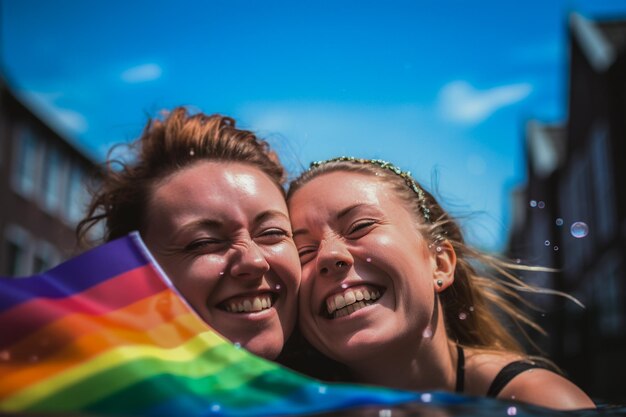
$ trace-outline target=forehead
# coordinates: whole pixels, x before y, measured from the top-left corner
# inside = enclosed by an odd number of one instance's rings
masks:
[[[403,202],[398,198],[390,185],[381,178],[369,174],[344,171],[335,171],[317,176],[305,184],[294,193],[289,202],[291,213],[292,223],[297,223],[334,217],[344,209],[358,205],[380,210],[390,216],[395,214],[406,215],[408,211]]]
[[[300,199],[316,198],[316,196],[330,196],[333,203],[345,202],[350,203],[360,202],[367,203],[379,203],[390,194],[390,189],[377,177],[369,174],[345,171],[332,171],[334,172],[325,173],[313,178],[298,189],[291,198],[291,201],[297,201]],[[326,199],[320,198],[319,203],[330,202]]]
[[[245,164],[207,161],[202,161],[171,174],[153,186],[149,206],[155,209],[171,209],[183,212],[188,211],[214,209],[234,209],[244,204],[250,208],[282,210],[286,211],[286,206],[282,193],[278,187],[267,175],[257,168]]]

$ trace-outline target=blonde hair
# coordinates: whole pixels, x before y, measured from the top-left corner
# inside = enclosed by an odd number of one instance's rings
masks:
[[[446,239],[456,251],[457,261],[453,284],[438,295],[444,312],[444,321],[448,337],[460,345],[478,349],[513,352],[528,357],[519,342],[496,315],[496,312],[502,314],[512,322],[532,345],[537,348],[527,331],[529,327],[543,334],[544,330],[531,319],[515,302],[520,302],[528,306],[533,306],[521,296],[519,292],[562,293],[529,285],[516,276],[512,270],[548,270],[547,268],[527,266],[500,259],[472,248],[465,243],[460,226],[441,206],[436,199],[412,178],[409,173],[402,172],[392,164],[382,161],[340,157],[332,160],[314,163],[311,168],[291,183],[287,196],[288,200],[300,188],[314,178],[324,174],[338,171],[353,172],[373,176],[391,187],[399,198],[406,203],[419,221],[419,230],[431,245]],[[480,271],[475,267],[476,262],[485,268]]]

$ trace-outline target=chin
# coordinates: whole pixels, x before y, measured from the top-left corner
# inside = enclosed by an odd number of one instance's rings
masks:
[[[246,343],[241,345],[248,351],[262,358],[270,360],[275,360],[282,351],[284,344],[284,338],[281,333],[280,337],[265,337],[262,335],[253,338]]]
[[[360,332],[347,339],[335,339],[333,346],[319,346],[318,349],[331,358],[343,364],[357,363],[374,358],[386,355],[389,349],[392,344],[376,335],[365,332]]]

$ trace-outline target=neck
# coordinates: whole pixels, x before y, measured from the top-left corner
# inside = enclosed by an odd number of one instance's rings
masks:
[[[382,351],[365,360],[361,359],[358,364],[348,364],[357,381],[361,383],[379,385],[399,389],[423,391],[430,390],[442,390],[451,392],[455,390],[456,378],[457,354],[455,344],[447,339],[446,331],[438,331],[432,338],[422,339],[417,343],[407,344]],[[439,329],[443,330],[443,323],[440,323]]]

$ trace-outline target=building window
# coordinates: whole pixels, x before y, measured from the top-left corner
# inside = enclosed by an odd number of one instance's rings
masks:
[[[63,190],[64,188],[62,183],[64,166],[62,156],[58,149],[50,146],[47,150],[44,166],[43,187],[43,204],[46,210],[53,214],[57,212],[63,199]]]
[[[85,178],[86,178],[84,170],[75,165],[70,168],[68,187],[66,197],[66,212],[67,220],[73,225],[78,223],[83,218],[88,201],[88,195],[85,182]]]
[[[23,125],[18,125],[15,130],[14,139],[16,153],[15,154],[12,178],[13,187],[17,192],[25,197],[31,198],[36,194],[39,179],[40,167],[39,161],[40,155],[40,143],[31,128]]]
[[[4,242],[5,269],[2,273],[2,275],[17,277],[22,277],[40,273],[51,269],[62,261],[62,257],[59,251],[51,244],[45,241],[35,241],[32,235],[24,229],[14,224],[9,224],[6,230]]]
[[[620,296],[622,294],[620,282],[623,275],[622,263],[620,257],[617,253],[611,252],[604,257],[598,264],[598,268],[593,277],[593,288],[595,309],[598,313],[596,317],[599,330],[605,336],[618,336],[623,333],[624,317],[621,306],[623,305]]]
[[[562,217],[565,222],[560,230],[563,253],[568,254],[563,259],[564,272],[566,276],[577,277],[579,273],[592,258],[597,232],[593,227],[593,208],[594,202],[588,197],[594,194],[592,179],[593,175],[592,162],[588,152],[581,152],[572,159],[571,163],[564,174],[560,188],[559,205],[562,212]],[[574,222],[585,222],[591,229],[586,237],[578,239],[572,236],[570,228]]]
[[[6,230],[5,237],[5,242],[4,253],[6,261],[4,275],[11,276],[25,276],[31,273],[30,254],[31,246],[28,232],[16,225],[9,225]]]
[[[610,239],[614,233],[619,229],[616,226],[616,208],[615,195],[613,181],[613,167],[612,161],[609,157],[611,153],[609,137],[606,126],[602,123],[595,126],[591,134],[591,152],[593,168],[593,174],[595,198],[593,206],[596,212],[594,217],[597,227],[598,237],[604,242]]]
[[[56,249],[50,243],[43,241],[39,241],[36,246],[34,253],[32,264],[32,273],[37,274],[48,270],[54,267],[61,261],[61,257]]]

